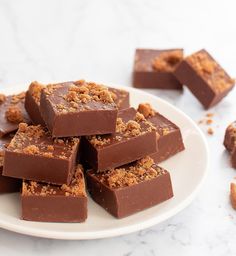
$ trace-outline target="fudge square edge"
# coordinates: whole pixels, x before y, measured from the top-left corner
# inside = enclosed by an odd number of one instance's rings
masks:
[[[40,104],[40,111],[47,126],[53,137],[63,137],[80,136],[98,134],[106,134],[115,132],[117,114],[118,110],[116,104],[115,104],[111,94],[105,86],[91,82],[85,82],[83,79],[70,84],[66,83],[48,85],[41,93]]]
[[[3,171],[3,175],[11,177],[20,178],[30,180],[45,182],[61,185],[70,183],[75,168],[77,155],[80,139],[78,138],[57,138],[55,139],[51,138],[50,134],[46,129],[39,125],[35,126],[31,125],[29,127],[26,123],[21,123],[17,132],[11,141],[5,152]]]
[[[133,163],[113,169],[103,173],[98,173],[93,170],[86,171],[87,187],[92,199],[112,215],[118,218],[123,218],[151,207],[163,202],[173,197],[173,192],[170,173],[156,164],[151,157],[145,157]]]
[[[203,106],[207,109],[215,105],[219,102],[233,89],[235,82],[219,64],[205,49],[203,49],[188,56],[179,64],[174,72],[174,74],[179,81],[188,87],[188,88]]]
[[[85,189],[85,184],[82,165],[77,165],[76,170],[71,182],[69,185],[63,184],[62,186],[58,186],[32,181],[23,181],[22,186],[21,200],[22,210],[22,219],[31,221],[52,222],[84,222],[87,217],[87,197]]]
[[[119,111],[117,120],[116,133],[112,134],[87,136],[82,138],[81,143],[81,151],[83,152],[82,157],[86,164],[95,170],[103,171],[123,165],[134,161],[151,154],[157,152],[157,134],[156,129],[151,123],[146,120],[142,114],[138,112],[133,108],[130,108]]]

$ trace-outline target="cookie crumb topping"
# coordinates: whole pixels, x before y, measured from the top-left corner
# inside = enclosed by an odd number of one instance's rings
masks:
[[[102,174],[101,175],[101,181],[106,184],[111,188],[118,188],[135,185],[141,182],[150,180],[155,178],[160,175],[165,173],[165,170],[160,167],[159,167],[154,163],[153,159],[148,156],[126,167],[112,169]]]
[[[173,71],[176,67],[183,59],[183,55],[182,51],[176,50],[172,50],[174,51],[166,51],[159,54],[153,61],[153,69],[155,69],[157,71],[164,71],[169,72]]]

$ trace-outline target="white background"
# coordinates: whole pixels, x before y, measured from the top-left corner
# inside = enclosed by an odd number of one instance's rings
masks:
[[[225,68],[232,76],[236,76],[236,1],[200,0],[196,1],[186,0],[171,1],[161,0],[148,0],[144,1],[132,0],[109,0],[39,1],[26,1],[0,0],[0,88],[17,84],[29,84],[31,80],[46,81],[63,81],[83,78],[100,82],[126,85],[130,87],[130,81],[135,47],[141,47],[160,48],[183,47],[187,54],[205,47]],[[224,131],[228,123],[236,119],[235,89],[227,98],[216,107],[210,111],[214,113],[214,122],[212,126],[215,132],[213,136],[206,135],[206,126],[201,126],[205,133],[210,147],[211,169],[207,180],[196,199],[190,206],[176,216],[165,222],[152,228],[126,236],[116,238],[92,241],[60,241],[28,237],[0,229],[0,255],[68,255],[120,255],[230,255],[236,255],[236,213],[229,204],[229,184],[235,175],[235,171],[230,167],[228,156],[222,145]],[[176,105],[196,121],[204,117],[206,113],[192,95],[186,90],[182,93],[152,90],[151,92],[163,98]]]

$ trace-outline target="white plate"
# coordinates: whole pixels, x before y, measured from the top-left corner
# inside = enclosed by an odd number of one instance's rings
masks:
[[[194,122],[182,112],[167,102],[159,98],[139,90],[127,87],[120,87],[129,91],[131,98],[131,105],[136,107],[141,102],[148,102],[152,104],[154,108],[177,124],[181,129],[186,149],[160,165],[170,171],[172,179],[174,194],[173,198],[161,204],[126,218],[118,220],[111,216],[102,208],[91,200],[89,200],[88,207],[88,218],[86,222],[81,224],[59,223],[48,223],[32,222],[20,220],[20,203],[18,194],[8,194],[0,196],[0,227],[13,231],[29,235],[48,238],[65,239],[93,239],[117,236],[148,228],[165,220],[176,214],[182,210],[193,200],[197,193],[207,174],[208,158],[208,150],[206,141],[203,134]],[[8,88],[4,93],[12,93],[27,89],[23,86],[19,86],[14,88]]]

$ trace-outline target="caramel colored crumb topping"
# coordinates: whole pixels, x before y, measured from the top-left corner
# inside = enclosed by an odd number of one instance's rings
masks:
[[[176,67],[183,59],[183,55],[182,51],[176,50],[172,51],[167,51],[162,53],[153,60],[153,68],[158,71],[164,71],[169,72],[173,71]]]
[[[14,152],[22,153],[33,155],[38,155],[46,157],[54,157],[62,159],[67,159],[70,153],[74,148],[74,146],[78,144],[79,140],[80,139],[76,138],[52,139],[50,133],[44,128],[40,125],[35,126],[33,125],[28,125],[25,123],[20,123],[19,128],[17,132],[9,144],[8,149]]]
[[[75,85],[71,85],[67,94],[68,95],[65,95],[64,99],[69,102],[82,103],[86,103],[93,100],[94,101],[102,101],[106,103],[113,103],[114,101],[111,94],[108,89],[105,86],[98,84],[90,82],[84,82],[81,86],[81,82],[80,81],[80,86]]]
[[[48,184],[44,184],[33,181],[23,181],[22,190],[22,195],[25,196],[35,195],[40,196],[60,195],[71,196],[86,196],[84,178],[82,165],[78,165],[74,176],[70,185],[66,185],[58,186]]]
[[[211,87],[216,93],[220,93],[231,87],[234,82],[234,80],[229,77],[228,76],[223,69],[219,66],[217,62],[210,57],[205,51],[201,51],[187,57],[186,60],[202,77]]]
[[[155,114],[155,112],[151,105],[148,103],[143,103],[139,104],[138,108],[138,112],[139,112],[144,115],[145,118],[154,116]]]
[[[236,185],[235,183],[231,183],[230,186],[230,199],[232,207],[236,210]]]
[[[6,97],[5,95],[0,93],[0,103],[1,105],[4,101],[5,103]]]
[[[18,106],[14,105],[10,105],[6,111],[5,114],[6,119],[10,122],[15,123],[19,123],[23,121],[24,121],[23,115],[21,110]]]
[[[207,131],[209,135],[213,135],[214,133],[213,129],[212,128],[208,128]]]
[[[142,114],[138,112],[137,112],[135,116],[134,120],[129,120],[128,122],[124,122],[121,118],[117,118],[116,125],[116,135],[113,139],[113,140],[120,141],[123,139],[121,138],[127,138],[139,136],[152,131],[156,130],[156,129],[153,125],[153,124],[146,120]],[[106,137],[107,136],[99,136],[93,135],[95,136],[89,136],[87,137],[92,145],[97,146],[103,146],[109,144],[111,141],[111,139]],[[146,125],[143,128],[142,125]]]
[[[20,102],[24,102],[25,96],[25,92],[22,92],[18,94],[12,96],[11,100],[11,104],[14,104],[12,105],[19,103]]]
[[[31,83],[29,87],[29,92],[35,100],[38,104],[40,100],[41,90],[42,92],[42,90],[45,86],[42,84],[36,81],[35,81]]]
[[[101,181],[108,185],[111,188],[118,188],[135,185],[141,182],[150,180],[155,178],[160,175],[165,173],[164,169],[160,167],[159,167],[154,163],[153,159],[148,156],[127,167],[122,168],[118,168],[112,169],[103,174],[101,174]]]

